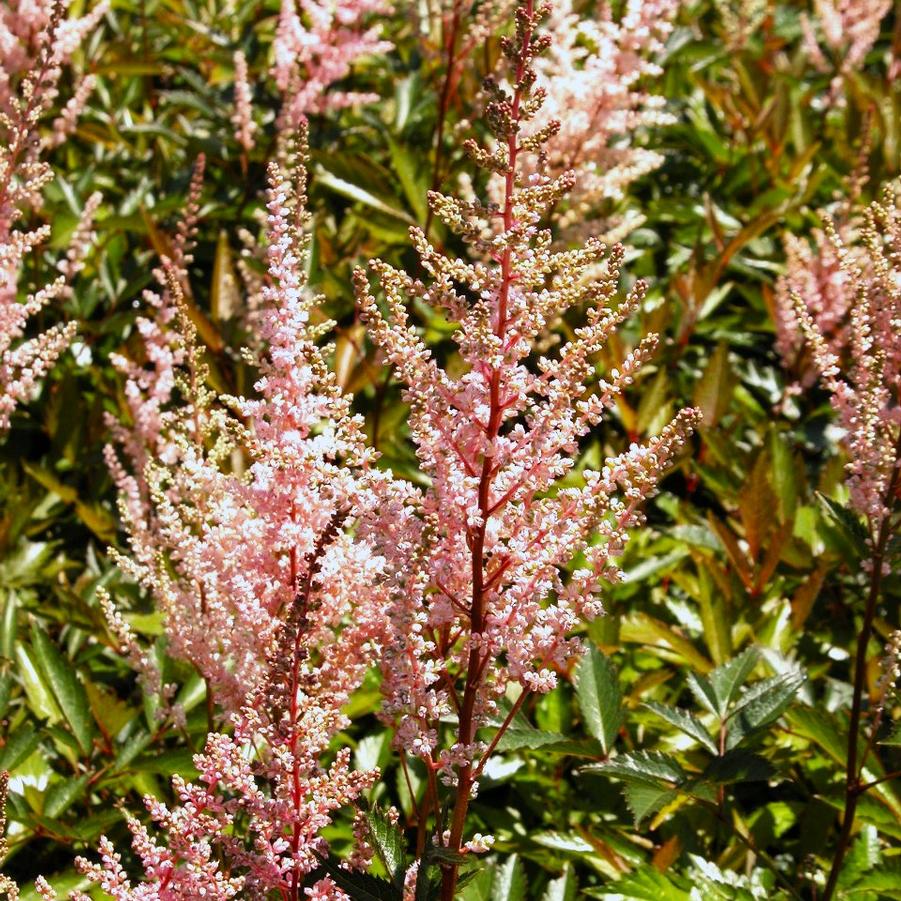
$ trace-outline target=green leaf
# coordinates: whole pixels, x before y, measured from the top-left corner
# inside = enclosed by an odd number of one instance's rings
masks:
[[[654,784],[630,783],[623,786],[623,791],[627,804],[633,815],[636,827],[645,819],[679,797],[679,791]]]
[[[867,532],[861,521],[851,510],[821,493],[817,492],[816,497],[821,510],[829,523],[837,530],[848,546],[852,559],[861,560],[869,556]]]
[[[590,734],[599,741],[605,755],[610,753],[622,720],[622,698],[615,672],[606,657],[593,646],[590,646],[579,662],[576,671],[575,684],[577,696],[586,727]]]
[[[758,653],[756,648],[750,647],[730,661],[718,667],[709,674],[709,679],[716,698],[717,712],[721,719],[725,718],[730,704],[736,698],[741,687],[750,675],[758,662]]]
[[[825,711],[798,705],[787,714],[787,720],[793,733],[814,742],[842,767],[846,766],[847,754],[847,739],[844,729],[840,727],[835,716]]]
[[[39,737],[37,731],[31,723],[27,721],[13,729],[0,753],[0,771],[12,771],[35,751],[39,744]]]
[[[572,739],[560,733],[542,731],[530,726],[516,725],[508,728],[496,746],[496,751],[537,750],[570,755],[596,758],[604,754],[601,744],[593,739]]]
[[[33,622],[31,632],[32,644],[36,653],[37,663],[82,751],[86,755],[90,753],[94,734],[93,721],[86,692],[70,663],[64,659],[46,634],[37,624]]]
[[[308,874],[305,881],[307,885],[312,885],[325,876],[329,876],[337,886],[348,894],[356,901],[402,901],[402,891],[386,880],[377,878],[367,873],[351,872],[342,868],[339,861],[329,860],[324,866]]]
[[[872,825],[864,825],[852,845],[844,861],[839,877],[838,886],[844,888],[855,886],[862,877],[873,870],[881,862],[880,841],[877,829]]]
[[[55,818],[64,813],[77,799],[83,795],[91,779],[90,774],[85,774],[79,777],[67,779],[51,784],[45,794],[43,812],[45,816]]]
[[[578,880],[576,879],[575,872],[571,864],[567,863],[564,868],[563,874],[558,878],[551,881],[548,885],[542,897],[542,901],[576,901],[576,893],[578,889]]]
[[[771,764],[764,758],[743,749],[729,750],[725,755],[713,759],[705,769],[700,777],[702,781],[722,784],[729,783],[759,781],[765,781],[772,775],[773,769]]]
[[[715,427],[728,409],[731,399],[735,381],[729,362],[728,345],[724,342],[720,342],[711,356],[703,373],[695,386],[693,401],[693,405],[701,410],[703,416],[702,428],[709,429]]]
[[[405,840],[403,830],[394,823],[390,821],[384,811],[376,807],[366,813],[366,821],[372,846],[394,884],[402,889],[406,867],[404,850],[405,846]]]
[[[788,708],[804,681],[804,674],[797,672],[788,672],[760,681],[749,688],[729,715],[729,728],[727,738],[727,748],[734,748],[747,736],[776,719]]]
[[[707,677],[690,671],[686,676],[686,680],[689,688],[695,696],[696,700],[711,713],[721,718],[719,712],[719,704],[716,693]]]
[[[842,888],[841,895],[852,899],[857,895],[873,893],[880,899],[897,899],[901,901],[901,862],[893,861],[861,876],[851,886]]]
[[[337,176],[329,172],[321,166],[317,166],[315,172],[316,181],[348,199],[361,203],[372,208],[411,225],[415,224],[414,220],[404,211],[393,207],[369,191],[343,178]]]
[[[32,649],[24,643],[19,643],[16,647],[17,668],[16,672],[24,687],[29,706],[33,714],[40,719],[52,722],[57,722],[63,717],[49,687],[42,676],[41,670]]]
[[[719,750],[716,742],[699,720],[689,712],[678,708],[671,708],[653,701],[648,701],[643,706],[701,744],[713,754],[718,754]]]
[[[684,891],[663,874],[648,866],[641,868],[605,888],[586,891],[586,895],[611,901],[688,901],[692,897],[687,890]]]
[[[492,886],[491,901],[523,901],[526,897],[526,881],[524,871],[517,855],[513,853],[503,863],[497,866]]]
[[[670,755],[657,751],[638,750],[617,756],[611,760],[582,767],[580,773],[598,773],[630,782],[652,782],[663,781],[677,786],[685,780],[686,774],[676,759]]]

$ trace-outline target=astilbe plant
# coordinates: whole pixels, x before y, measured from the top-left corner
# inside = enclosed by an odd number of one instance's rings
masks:
[[[96,194],[87,201],[66,258],[59,263],[60,276],[20,300],[18,287],[26,257],[49,238],[50,228],[46,225],[27,230],[17,228],[27,211],[39,209],[43,189],[54,175],[42,156],[48,142],[41,136],[41,124],[57,97],[63,67],[105,7],[97,7],[92,15],[76,20],[65,20],[66,4],[59,0],[51,3],[9,4],[0,13],[0,430],[8,428],[11,413],[19,402],[29,397],[64,348],[73,340],[76,324],[57,325],[36,337],[24,340],[29,319],[51,301],[67,294],[69,281],[81,268],[83,257],[92,238],[91,224],[100,199]],[[86,98],[85,81],[54,125],[54,144],[70,130]]]
[[[479,166],[504,178],[503,202],[499,208],[432,192],[428,197],[435,214],[474,250],[471,261],[444,256],[415,227],[410,233],[428,280],[424,282],[379,260],[370,263],[388,307],[383,315],[363,270],[356,273],[359,304],[372,336],[406,385],[412,438],[429,485],[418,500],[425,528],[418,556],[411,562],[408,592],[392,611],[393,639],[383,652],[384,715],[396,724],[396,747],[426,764],[430,787],[419,813],[421,852],[426,819],[435,814],[437,842],[445,855],[441,898],[454,897],[460,852],[485,847],[485,839],[466,840],[467,812],[492,749],[530,694],[550,691],[582,648],[572,633],[581,621],[601,614],[601,584],[618,576],[617,560],[631,527],[642,523],[641,505],[699,417],[695,410],[683,410],[659,436],[607,460],[599,471],[585,471],[583,487],[564,487],[561,480],[572,470],[580,439],[599,423],[654,348],[657,339],[649,335],[604,379],[595,379],[596,357],[616,327],[640,306],[647,286],[638,281],[620,304],[615,304],[623,248],[609,252],[594,238],[578,249],[554,251],[549,231],[540,227],[541,217],[573,188],[574,173],[547,176],[544,146],[561,128],[556,120],[535,127],[546,93],[536,83],[535,59],[552,41],[536,30],[550,8],[527,0],[517,7],[515,35],[502,41],[510,76],[504,84],[489,79],[486,121],[497,143],[493,150],[468,140],[466,150]],[[457,377],[442,369],[410,323],[407,308],[416,299],[440,309],[453,324],[464,372]],[[587,321],[555,357],[535,359],[535,340],[568,308],[588,303]],[[454,787],[448,821],[439,805],[439,777]],[[446,717],[457,718],[452,738],[444,742],[440,722]],[[479,731],[502,721],[489,744],[480,741]],[[524,155],[536,154],[543,171],[526,170]],[[508,710],[501,705],[508,691],[515,697]]]
[[[195,759],[201,778],[190,784],[175,778],[176,807],[148,799],[149,813],[161,831],[160,841],[136,818],[129,821],[145,877],[133,884],[111,845],[103,840],[101,864],[79,863],[84,873],[118,899],[159,898],[301,897],[305,876],[319,866],[328,849],[320,833],[337,809],[354,803],[378,773],[351,771],[348,748],[341,749],[328,767],[322,761],[334,736],[348,724],[341,710],[369,667],[384,627],[383,610],[402,544],[386,520],[403,524],[403,490],[373,468],[360,426],[326,364],[329,348],[318,345],[323,328],[310,324],[311,297],[304,276],[308,245],[303,166],[288,148],[269,172],[266,275],[259,321],[266,347],[254,398],[229,399],[230,413],[203,387],[207,376],[184,303],[184,284],[199,183],[175,248],[181,259],[164,265],[165,291],[152,297],[157,315],[142,326],[155,372],[142,383],[138,366],[129,385],[136,431],[121,447],[144,472],[135,478],[115,453],[109,456],[123,493],[122,513],[133,553],[122,565],[149,590],[164,614],[169,651],[199,669],[230,728],[211,731],[205,751]],[[346,898],[327,877],[305,891],[318,898]],[[249,463],[242,474],[229,467],[237,452]],[[121,617],[111,627],[129,643]],[[120,440],[129,438],[129,427],[120,426]],[[351,865],[365,863],[365,847]]]
[[[385,14],[391,7],[385,0],[298,0],[282,0],[274,47],[274,63],[272,73],[278,88],[286,99],[281,115],[287,127],[297,127],[305,114],[319,113],[377,99],[377,95],[331,88],[347,77],[353,65],[364,57],[389,50],[392,44],[380,38],[380,24],[369,21],[377,14]]]
[[[841,76],[855,73],[863,64],[866,57],[879,37],[882,21],[892,7],[892,0],[813,0],[813,16],[801,15],[805,50],[814,66],[824,73],[836,72],[830,90],[830,102],[844,101],[841,86]]]
[[[886,189],[882,201],[870,205],[863,213],[857,247],[847,247],[831,221],[824,223],[831,253],[844,277],[843,289],[847,336],[844,347],[836,348],[818,322],[817,312],[833,300],[794,294],[795,314],[824,387],[829,391],[842,433],[841,441],[849,459],[846,468],[851,507],[865,519],[869,558],[866,563],[868,585],[855,657],[846,772],[846,795],[840,833],[824,895],[827,900],[834,894],[853,829],[858,801],[867,787],[862,780],[865,764],[880,724],[880,705],[875,705],[864,752],[860,750],[860,731],[863,723],[867,668],[867,654],[884,579],[891,571],[890,540],[896,531],[901,499],[901,214],[894,189]]]
[[[559,224],[574,236],[598,233],[598,208],[611,201],[620,200],[630,182],[662,165],[663,157],[657,152],[635,146],[633,139],[639,129],[671,123],[675,118],[663,109],[664,99],[650,92],[650,84],[663,73],[657,61],[672,30],[681,0],[629,0],[615,16],[610,3],[595,4],[590,15],[581,17],[570,0],[554,3],[550,27],[556,38],[546,55],[535,63],[539,84],[548,94],[536,118],[537,128],[559,120],[560,132],[547,149],[549,174],[557,175],[572,170],[576,180],[559,213]],[[634,221],[618,224],[620,233],[638,224]]]

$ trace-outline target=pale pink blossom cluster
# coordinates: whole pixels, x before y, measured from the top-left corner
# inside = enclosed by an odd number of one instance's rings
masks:
[[[237,51],[234,55],[235,85],[235,107],[231,122],[235,128],[235,136],[245,152],[250,152],[254,145],[254,136],[257,126],[253,118],[252,101],[252,91],[248,76],[248,70],[246,57],[243,51]]]
[[[44,306],[70,292],[67,282],[79,271],[93,235],[92,224],[99,202],[97,194],[87,201],[65,260],[60,263],[60,277],[20,299],[18,287],[24,259],[49,237],[49,225],[22,232],[16,228],[26,210],[40,207],[42,190],[54,175],[40,155],[45,146],[41,139],[40,124],[56,98],[63,65],[103,11],[103,6],[81,20],[65,20],[66,3],[58,2],[8,3],[0,13],[0,224],[0,431],[8,427],[10,415],[17,404],[30,396],[62,351],[72,342],[76,324],[58,325],[34,338],[25,339],[28,320]],[[80,89],[62,114],[56,133],[73,124],[85,96]]]
[[[797,375],[800,387],[808,388],[817,380],[819,373],[805,352],[805,341],[796,312],[796,297],[800,297],[826,343],[835,355],[841,356],[848,340],[848,317],[853,298],[849,274],[841,264],[834,244],[822,229],[815,229],[808,240],[789,234],[784,235],[783,241],[786,257],[786,269],[776,282],[774,302],[774,316],[776,328],[776,347],[785,367]],[[853,232],[850,225],[844,225],[837,228],[845,243]]]
[[[428,199],[436,216],[474,248],[472,260],[454,259],[437,250],[416,227],[410,234],[428,280],[422,281],[380,260],[370,261],[387,308],[382,309],[363,270],[356,273],[358,301],[372,337],[395,368],[406,388],[411,436],[429,485],[418,500],[425,529],[417,554],[410,562],[407,594],[392,610],[393,637],[382,653],[384,716],[396,723],[396,744],[457,786],[452,828],[443,843],[460,853],[467,805],[491,748],[478,740],[477,731],[504,716],[498,704],[510,685],[520,686],[520,704],[529,692],[548,692],[582,649],[572,633],[580,621],[599,615],[604,582],[615,580],[628,529],[643,522],[641,507],[697,420],[696,410],[683,410],[658,438],[608,459],[599,470],[583,472],[583,487],[565,487],[581,440],[616,403],[657,341],[649,335],[603,378],[595,375],[595,359],[616,328],[640,306],[647,287],[640,281],[617,303],[622,247],[607,251],[595,238],[574,250],[555,250],[541,218],[572,190],[577,177],[570,171],[553,176],[525,167],[526,153],[541,159],[545,145],[560,129],[560,122],[540,120],[546,89],[537,86],[533,59],[550,44],[550,37],[534,33],[546,10],[524,0],[516,11],[516,35],[501,44],[511,70],[507,83],[487,82],[490,101],[484,115],[497,143],[493,150],[468,141],[465,149],[478,164],[504,180],[501,208],[431,192]],[[410,322],[409,307],[419,300],[441,311],[452,324],[460,358],[451,371],[442,367]],[[554,357],[536,357],[535,340],[565,309],[587,305],[586,322]],[[443,746],[440,722],[453,717],[460,723],[451,747]]]
[[[820,71],[825,73],[836,72],[831,88],[831,102],[842,101],[842,93],[840,76],[854,73],[861,68],[867,55],[878,39],[882,22],[892,7],[892,0],[813,0],[813,16],[801,15],[804,48],[813,65]],[[826,47],[830,58],[824,53],[822,45]]]
[[[558,0],[553,5],[549,26],[555,38],[547,54],[535,63],[539,83],[548,96],[536,119],[538,128],[559,120],[560,132],[547,150],[549,171],[556,176],[572,169],[576,182],[558,214],[559,225],[581,236],[597,233],[597,211],[605,202],[620,199],[629,183],[662,165],[661,154],[635,145],[634,137],[640,129],[671,123],[674,117],[664,109],[664,99],[649,90],[654,80],[663,73],[658,60],[682,4],[681,0],[629,0],[617,14],[607,1],[589,5],[590,14],[580,14],[572,0]]]
[[[277,86],[285,98],[282,117],[287,127],[296,127],[304,114],[319,113],[377,99],[377,95],[333,88],[350,74],[352,66],[363,58],[390,50],[392,45],[380,38],[381,25],[374,19],[390,10],[390,4],[384,0],[282,0],[274,47],[273,75]]]
[[[848,454],[848,484],[853,507],[868,520],[874,536],[888,516],[896,498],[890,495],[897,482],[896,470],[901,460],[901,276],[901,212],[894,191],[887,189],[881,202],[873,203],[864,211],[856,245],[848,246],[834,225],[827,220],[824,231],[831,253],[844,279],[841,286],[847,333],[843,347],[836,346],[821,323],[829,300],[817,295],[793,294],[796,318],[824,386],[829,390],[843,433],[842,442]],[[825,320],[829,326],[834,316]]]
[[[30,75],[41,87],[42,93],[51,95],[49,103],[55,98],[57,84],[65,66],[85,39],[97,26],[108,7],[106,1],[95,5],[90,12],[80,18],[69,18],[65,16],[69,5],[68,0],[5,0],[0,14],[0,110],[8,115],[15,113],[17,99],[20,95],[19,83]],[[83,106],[86,88],[79,85],[74,92],[76,97],[82,97],[76,104]],[[76,117],[74,113],[65,118],[73,125]]]
[[[199,201],[199,178],[195,177],[186,218],[162,273],[166,288],[149,298],[157,313],[141,325],[151,367],[121,362],[127,373],[132,423],[117,426],[119,449],[108,456],[122,494],[122,513],[133,553],[121,565],[151,593],[164,613],[170,653],[190,661],[205,678],[210,695],[234,730],[233,737],[211,731],[205,752],[197,758],[200,782],[176,782],[177,808],[148,801],[149,812],[166,839],[159,845],[138,821],[131,822],[135,848],[145,867],[144,882],[133,887],[106,846],[101,865],[82,863],[83,871],[118,899],[259,896],[272,892],[296,900],[305,875],[318,867],[328,847],[320,835],[334,811],[355,801],[378,773],[351,771],[347,748],[327,768],[320,762],[334,736],[348,724],[342,709],[374,658],[385,629],[384,608],[397,580],[391,556],[403,552],[388,521],[403,523],[405,489],[372,468],[361,425],[325,363],[330,349],[318,346],[323,329],[310,323],[313,298],[304,280],[308,244],[304,170],[289,148],[269,170],[267,264],[259,322],[266,347],[254,398],[226,398],[224,408],[204,385],[208,376],[185,307],[187,267]],[[342,898],[326,881],[318,884],[313,897]],[[248,465],[234,468],[235,454],[242,455]]]

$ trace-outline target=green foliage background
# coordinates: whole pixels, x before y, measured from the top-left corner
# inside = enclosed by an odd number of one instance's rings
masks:
[[[815,72],[801,49],[800,2],[771,2],[747,43],[732,48],[728,0],[686,4],[667,49],[659,88],[679,123],[635,138],[665,154],[665,166],[636,183],[620,207],[640,210],[646,222],[628,238],[628,276],[651,279],[650,301],[597,366],[610,368],[648,330],[666,339],[611,422],[583,446],[582,466],[651,433],[687,402],[702,407],[706,423],[649,508],[649,524],[626,550],[624,583],[609,589],[606,616],[586,629],[592,652],[555,692],[537,700],[504,738],[473,808],[473,828],[496,835],[495,857],[463,889],[467,899],[815,897],[815,878],[827,865],[842,804],[851,657],[862,603],[861,530],[847,509],[828,402],[817,388],[780,407],[788,380],[773,350],[772,285],[783,264],[780,234],[808,232],[866,154],[871,175],[866,194],[898,173],[901,84],[888,79],[884,61],[901,27],[892,14],[865,66],[841,79],[844,106],[823,110],[831,75]],[[25,282],[44,280],[92,190],[103,191],[98,242],[70,300],[43,313],[37,327],[63,317],[80,321],[78,342],[58,363],[35,402],[19,410],[0,450],[0,768],[12,771],[9,873],[24,882],[43,872],[61,891],[81,884],[71,862],[104,832],[128,847],[120,804],[140,813],[143,794],[169,797],[171,774],[188,775],[207,732],[202,685],[189,670],[166,657],[158,614],[117,571],[107,548],[122,547],[113,488],[102,458],[107,416],[125,415],[121,379],[108,360],[111,353],[139,354],[133,322],[184,199],[193,160],[206,153],[207,175],[190,302],[218,388],[248,392],[253,377],[236,352],[243,343],[233,283],[239,233],[258,213],[279,99],[266,75],[278,9],[272,0],[115,0],[101,27],[76,56],[75,69],[95,72],[100,82],[73,138],[55,153],[44,215],[53,227],[52,246],[30,261]],[[355,265],[373,256],[414,266],[406,229],[425,218],[443,63],[437,33],[423,34],[414,4],[400,3],[385,27],[396,50],[355,68],[351,86],[379,94],[381,102],[312,120],[311,203],[315,232],[311,280],[337,324],[335,363],[342,385],[353,392],[385,466],[417,479],[401,394],[368,347],[355,317],[350,275]],[[846,898],[901,898],[901,784],[890,777],[860,799],[858,833],[840,887]],[[155,644],[190,716],[183,729],[160,729],[104,624],[95,593],[107,586],[137,632]],[[390,735],[375,721],[379,690],[374,677],[352,702],[350,741],[359,765],[386,768],[372,800],[412,814],[412,798],[389,752]],[[233,138],[233,51],[246,52],[255,89],[259,144],[247,159]],[[499,54],[495,39],[471,57],[450,108],[450,125],[471,115],[478,85]],[[870,689],[875,691],[881,642],[897,624],[901,582],[894,566],[869,651]],[[875,781],[901,768],[901,749],[887,726],[867,769]],[[416,323],[441,354],[453,353],[446,326],[427,309],[415,309]],[[445,149],[445,187],[469,167],[451,126]],[[341,820],[328,836],[339,851],[350,842],[349,822]]]

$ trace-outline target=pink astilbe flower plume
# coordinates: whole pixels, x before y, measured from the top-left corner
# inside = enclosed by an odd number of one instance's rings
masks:
[[[827,219],[823,230],[832,267],[840,276],[838,299],[825,292],[806,294],[796,291],[792,295],[797,326],[806,343],[822,382],[829,392],[843,432],[842,442],[848,454],[847,474],[852,506],[868,520],[874,546],[898,496],[901,425],[901,215],[894,190],[886,189],[882,202],[873,203],[864,211],[857,244],[848,246],[833,223]],[[823,325],[824,311],[831,313],[827,326],[836,318],[835,306],[839,307],[847,335],[841,343],[834,340],[834,330]]]
[[[391,10],[391,4],[383,0],[281,0],[281,8],[274,46],[273,78],[286,100],[281,115],[286,128],[296,128],[305,114],[320,113],[378,99],[376,95],[331,88],[350,74],[352,66],[364,57],[391,50],[392,44],[380,38],[381,26],[376,19]]]
[[[595,238],[575,250],[554,251],[550,233],[538,226],[544,213],[572,190],[575,175],[523,171],[526,152],[545,162],[544,146],[561,128],[556,120],[536,125],[545,96],[532,61],[552,40],[535,32],[548,7],[525,0],[516,11],[516,34],[501,45],[511,71],[507,85],[489,80],[486,120],[499,146],[490,151],[469,140],[465,148],[478,165],[503,177],[504,193],[501,209],[432,192],[428,197],[435,214],[474,248],[473,261],[445,257],[415,227],[410,235],[429,280],[422,282],[382,261],[370,262],[388,307],[383,314],[363,270],[356,273],[359,303],[373,339],[396,368],[411,406],[410,427],[422,469],[431,483],[419,502],[426,527],[419,560],[411,567],[408,596],[394,608],[394,638],[382,654],[386,717],[397,723],[396,743],[456,787],[449,833],[439,839],[452,853],[461,851],[468,806],[489,753],[476,734],[498,716],[500,699],[512,684],[521,690],[511,718],[530,692],[548,692],[582,647],[572,633],[581,621],[600,614],[602,582],[618,578],[617,560],[630,528],[642,522],[641,505],[699,417],[695,410],[683,410],[659,437],[607,460],[599,471],[585,473],[583,487],[563,487],[561,480],[572,470],[579,440],[600,422],[655,347],[656,338],[648,336],[604,379],[595,379],[595,358],[615,329],[641,305],[646,285],[638,282],[619,305],[615,302],[623,250],[617,246],[609,254]],[[454,334],[465,369],[458,377],[441,368],[408,320],[408,304],[419,299],[441,310],[459,327]],[[566,308],[588,303],[587,321],[555,357],[535,359],[533,342]],[[441,739],[440,719],[456,715],[460,725],[449,748]],[[456,870],[446,867],[442,899],[453,897]]]
[[[861,68],[867,55],[878,40],[882,22],[892,7],[892,0],[813,0],[813,17],[802,13],[801,20],[804,49],[814,66],[823,73],[836,72],[831,85],[829,103],[843,103],[842,76],[854,74]],[[824,51],[823,45],[828,52],[830,59]]]
[[[16,228],[26,211],[40,207],[42,190],[53,177],[51,168],[40,156],[45,147],[40,134],[40,124],[54,102],[62,68],[85,34],[94,26],[103,6],[81,20],[65,20],[66,3],[57,0],[51,3],[14,4],[0,12],[0,430],[5,430],[16,404],[29,397],[62,351],[71,343],[75,333],[75,323],[56,326],[34,338],[24,339],[29,318],[49,303],[70,293],[68,281],[81,269],[84,255],[93,238],[92,224],[99,202],[99,194],[88,199],[65,262],[60,263],[60,277],[29,294],[21,303],[18,294],[18,285],[25,258],[49,237],[49,225],[22,232]],[[58,134],[73,124],[87,95],[82,87],[67,107],[55,128]]]
[[[659,167],[664,159],[659,153],[635,146],[631,139],[638,129],[672,123],[675,118],[663,109],[663,98],[650,92],[648,84],[663,73],[657,60],[671,31],[682,0],[630,0],[616,16],[609,3],[595,3],[590,15],[581,17],[570,0],[559,0],[553,5],[548,28],[556,37],[547,54],[534,62],[539,84],[548,94],[534,122],[537,128],[559,120],[559,133],[548,147],[547,174],[556,175],[572,170],[576,179],[559,212],[559,225],[582,236],[597,233],[598,223],[591,221],[605,202],[622,199],[625,188],[637,178]],[[618,234],[639,224],[635,221],[619,225]]]
[[[266,234],[268,266],[258,320],[266,347],[254,398],[225,398],[223,407],[205,386],[207,373],[182,297],[199,190],[195,181],[187,222],[175,243],[177,263],[168,260],[160,274],[166,289],[151,298],[157,315],[142,326],[153,367],[128,370],[133,424],[119,426],[119,452],[108,455],[122,493],[122,512],[133,552],[121,565],[150,592],[164,613],[169,652],[194,664],[234,735],[213,731],[196,763],[201,778],[190,785],[176,780],[177,807],[148,800],[148,808],[161,833],[159,841],[137,819],[131,822],[135,850],[145,866],[144,880],[134,885],[121,873],[108,846],[100,864],[81,864],[86,873],[118,898],[300,897],[306,875],[318,867],[329,849],[321,834],[337,809],[353,803],[378,773],[351,771],[347,748],[327,766],[321,762],[336,734],[349,724],[341,711],[368,668],[386,627],[382,613],[398,567],[396,534],[379,517],[403,510],[404,494],[389,477],[371,468],[359,417],[354,416],[326,363],[331,349],[318,343],[326,326],[313,326],[309,317],[316,300],[306,287],[305,269],[308,245],[304,168],[289,147],[270,168]],[[344,897],[325,880],[317,884],[315,897]],[[237,450],[249,461],[245,471],[237,473],[230,464]],[[128,466],[144,466],[141,476],[129,475]],[[127,634],[119,639],[134,657]]]

